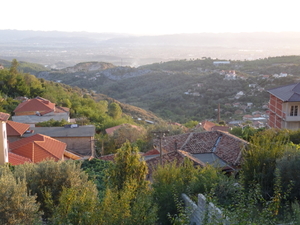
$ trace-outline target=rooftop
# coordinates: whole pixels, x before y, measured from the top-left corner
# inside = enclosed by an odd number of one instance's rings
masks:
[[[299,102],[300,100],[300,83],[295,83],[297,84],[293,84],[282,86],[275,88],[267,90],[269,93],[275,96],[285,102],[285,101],[292,102]]]
[[[55,127],[33,127],[30,129],[34,131],[34,133],[28,133],[24,134],[24,137],[28,137],[32,136],[37,133],[45,135],[52,137],[93,137],[95,134],[95,126],[93,125],[88,125],[84,126],[80,126],[75,128]]]
[[[226,132],[220,131],[210,131],[208,132],[189,133],[180,135],[170,136],[165,137],[162,142],[162,147],[164,151],[169,152],[176,151],[174,150],[179,149],[187,152],[193,154],[214,153],[217,157],[221,159],[226,163],[233,166],[239,165],[241,157],[241,152],[244,146],[249,143],[237,137]],[[159,145],[159,140],[154,140],[154,144]]]
[[[29,129],[30,125],[16,122],[12,121],[7,121],[6,125],[7,131],[7,136],[21,136]]]
[[[33,135],[33,136],[9,143],[9,148],[11,152],[24,157],[28,158],[33,162],[39,162],[48,158],[53,158],[54,160],[58,160],[63,159],[63,155],[66,148],[66,144],[62,142],[47,136],[39,134],[38,134]]]

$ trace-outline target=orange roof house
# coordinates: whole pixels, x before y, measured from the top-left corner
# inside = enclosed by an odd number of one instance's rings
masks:
[[[22,123],[20,123],[8,120],[8,119],[10,116],[10,115],[6,113],[0,112],[0,121],[4,121],[6,124],[6,129],[8,140],[12,142],[16,140],[21,136],[29,129],[30,125]]]
[[[6,125],[7,129],[7,135],[10,136],[21,136],[29,129],[30,125],[16,122],[12,121],[7,121]]]
[[[24,101],[18,105],[14,111],[14,112],[16,116],[27,115],[35,115],[38,113],[41,115],[43,115],[50,112],[55,111],[55,104],[46,99],[45,99],[38,97],[37,98],[31,99]]]
[[[22,139],[21,140],[10,143],[9,146],[10,152],[17,154],[17,155],[25,157],[29,159],[34,163],[42,161],[46,159],[54,159],[55,161],[62,160],[63,160],[64,152],[66,148],[66,144],[50,137],[44,135],[38,134],[37,134],[30,137]]]
[[[15,115],[12,118],[13,121],[32,124],[45,121],[52,119],[60,121],[61,119],[65,119],[66,121],[70,121],[69,114],[69,109],[65,107],[61,107],[57,106],[53,103],[46,99],[39,97],[37,97],[33,99],[28,99],[19,104],[14,111],[13,111]]]

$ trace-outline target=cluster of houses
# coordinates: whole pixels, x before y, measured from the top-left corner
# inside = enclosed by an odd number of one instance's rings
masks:
[[[38,97],[33,99],[28,99],[21,103],[14,111],[15,115],[9,121],[10,115],[5,113],[0,113],[0,133],[2,134],[0,140],[0,164],[9,163],[16,165],[27,162],[36,163],[46,159],[61,160],[77,160],[93,156],[94,148],[94,143],[95,127],[91,125],[85,126],[79,126],[75,124],[68,125],[64,127],[38,127],[34,126],[36,122],[51,118],[60,119],[65,117],[67,121],[71,121],[69,117],[69,111],[67,108],[57,107],[54,103],[42,98]],[[230,127],[224,126],[220,126],[209,121],[203,121],[192,131],[187,132],[183,134],[171,136],[166,136],[152,140],[155,148],[145,153],[141,153],[142,157],[148,165],[150,174],[157,165],[175,161],[180,164],[186,158],[190,159],[196,165],[202,167],[209,164],[217,167],[228,173],[234,173],[240,168],[242,153],[243,149],[247,148],[248,142],[228,133]],[[297,83],[268,90],[270,95],[269,108],[269,117],[267,121],[267,126],[271,128],[288,129],[296,130],[300,128],[300,83]],[[262,117],[261,112],[255,112],[251,115],[245,115],[243,119],[248,120],[254,120]],[[110,155],[103,155],[99,159],[108,160],[114,160],[114,154]],[[106,130],[110,134],[122,126],[118,126]]]
[[[47,121],[51,119],[58,120],[64,119],[69,122],[71,121],[69,117],[69,109],[57,106],[48,100],[43,98],[38,97],[33,99],[27,99],[18,105],[14,112],[14,116],[12,116],[12,120],[9,120],[10,115],[6,113],[0,112],[1,132],[1,139],[0,164],[8,163],[8,162],[14,165],[30,162],[36,163],[46,159],[62,160],[71,159],[76,160],[85,158],[94,154],[94,142],[95,128],[92,124],[87,126],[67,125],[64,127],[36,127],[35,124],[41,122]]]

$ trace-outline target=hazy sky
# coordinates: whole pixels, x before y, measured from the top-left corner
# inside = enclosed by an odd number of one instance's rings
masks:
[[[286,0],[282,1],[266,0],[150,0],[68,0],[6,0],[1,2],[0,6],[1,10],[0,15],[0,30],[5,29],[30,30],[41,30],[48,31],[52,30],[65,31],[111,32],[120,33],[147,34],[197,33],[208,32],[244,32],[267,31],[281,32],[282,31],[300,31],[299,18],[299,10],[300,2],[297,0]]]

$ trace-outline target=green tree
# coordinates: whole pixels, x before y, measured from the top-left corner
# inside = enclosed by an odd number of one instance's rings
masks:
[[[53,215],[51,219],[51,223],[59,225],[62,224],[80,224],[84,225],[91,224],[96,224],[96,218],[94,214],[97,209],[99,200],[98,199],[98,192],[95,185],[92,181],[88,181],[84,183],[77,183],[73,185],[70,188],[64,187],[63,188],[59,198],[59,202],[58,206],[54,206],[54,210]]]
[[[99,212],[99,224],[116,225],[122,224],[127,225],[134,225],[143,224],[148,225],[155,224],[157,219],[156,215],[157,207],[153,202],[151,190],[148,181],[146,181],[147,169],[145,161],[141,159],[137,148],[132,146],[128,141],[117,151],[114,162],[114,164],[108,169],[107,174],[108,177],[107,182],[107,188],[103,200],[100,205]]]
[[[2,166],[0,169],[0,224],[15,225],[21,225],[42,224],[38,222],[41,221],[41,214],[42,213],[38,212],[39,208],[39,204],[36,203],[36,195],[29,195],[25,180],[16,179],[11,172],[7,166]]]
[[[250,139],[250,143],[247,148],[243,152],[242,175],[243,180],[246,189],[248,189],[255,184],[259,184],[261,188],[263,196],[266,198],[273,195],[274,180],[275,176],[274,172],[276,168],[276,161],[280,159],[287,148],[288,137],[285,132],[277,130],[270,129],[256,134]]]
[[[44,213],[43,217],[47,220],[51,219],[54,214],[57,215],[55,209],[59,206],[63,190],[65,190],[65,195],[68,195],[68,193],[76,191],[74,188],[78,188],[79,189],[90,185],[88,179],[88,175],[82,171],[80,163],[73,161],[61,161],[57,162],[50,160],[46,161],[43,161],[37,164],[26,164],[20,165],[15,167],[14,173],[15,177],[18,177],[22,180],[26,180],[28,188],[33,195],[37,195],[37,202],[40,203],[40,210]],[[87,192],[83,195],[88,199],[92,198],[88,194],[94,195],[94,190],[89,193],[87,189]],[[81,204],[85,200],[77,199],[74,197],[72,205],[77,202]],[[72,206],[74,210],[78,210],[78,213],[81,213],[80,209]],[[67,215],[72,214],[68,212]],[[66,198],[63,199],[67,200]]]
[[[193,128],[200,123],[197,121],[191,120],[184,124],[184,126],[188,128]]]
[[[11,76],[12,75],[16,75],[18,72],[18,68],[19,64],[17,60],[15,59],[13,59],[11,64],[10,71]]]
[[[300,192],[299,194],[300,186],[299,174],[300,168],[300,150],[295,147],[297,146],[291,145],[290,149],[284,152],[284,153],[283,157],[277,160],[277,164],[276,166],[279,171],[279,173],[281,180],[283,192],[290,192],[288,199],[291,202],[295,200],[299,201],[300,199]]]
[[[106,187],[105,182],[105,178],[106,170],[110,167],[112,163],[109,161],[102,160],[94,158],[95,159],[89,160],[84,160],[81,165],[81,168],[89,175],[89,179],[94,181],[95,185],[96,183],[97,188],[100,193],[104,192],[104,191]]]
[[[118,119],[120,118],[122,114],[122,110],[119,104],[117,103],[113,102],[109,104],[108,109],[108,115],[110,116],[114,119]]]
[[[146,134],[146,130],[142,127],[133,126],[129,124],[123,124],[120,128],[115,131],[114,132],[112,137],[111,138],[115,141],[117,148],[120,148],[122,144],[124,144],[127,140],[131,143],[135,143],[138,139],[143,139]]]
[[[177,212],[176,202],[180,201],[182,193],[190,194],[190,186],[193,179],[194,181],[196,173],[199,171],[194,168],[192,163],[190,160],[186,160],[181,165],[176,162],[160,165],[154,170],[153,175],[153,185],[152,183],[154,199],[158,206],[158,212],[159,222],[166,225],[171,223],[168,214],[174,216]]]
[[[137,147],[132,146],[130,142],[126,141],[123,145],[117,152],[115,156],[114,163],[108,170],[109,178],[109,184],[112,188],[116,187],[118,191],[123,189],[125,184],[132,181],[136,181],[138,187],[145,188],[148,184],[146,177],[148,170],[147,166],[144,160],[141,160],[141,158]]]

